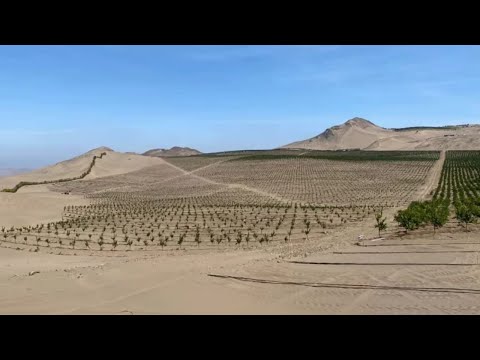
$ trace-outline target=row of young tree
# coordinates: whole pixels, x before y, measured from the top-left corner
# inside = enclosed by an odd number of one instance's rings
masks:
[[[407,209],[398,211],[394,218],[399,225],[404,228],[406,232],[417,229],[422,226],[429,225],[433,226],[434,232],[439,228],[443,227],[448,221],[450,217],[450,212],[449,201],[446,199],[433,199],[435,200],[421,202],[417,201],[411,203]],[[466,199],[463,201],[458,201],[454,203],[455,213],[455,218],[468,230],[468,224],[475,223],[480,216],[480,199],[473,200]]]
[[[457,220],[461,223],[464,224],[466,229],[468,229],[468,224],[475,223],[480,217],[480,198],[475,199],[465,199],[462,201],[455,201],[454,204],[456,216]]]
[[[455,207],[457,202],[474,201],[480,197],[480,151],[447,151],[444,165],[442,169],[441,177],[437,188],[433,196],[434,199],[443,199],[451,201]]]
[[[399,225],[404,228],[406,232],[417,229],[422,226],[429,225],[433,226],[434,232],[439,228],[443,227],[449,221],[450,211],[448,201],[440,200],[423,201],[415,201],[410,204],[407,209],[398,211],[394,218]]]
[[[407,209],[398,211],[394,218],[397,223],[407,232],[426,225],[433,225],[434,232],[439,228],[445,225],[448,221],[450,217],[450,212],[454,211],[454,218],[468,230],[469,224],[475,223],[480,217],[480,151],[447,151],[439,183],[431,201],[426,201],[422,202],[418,201],[412,202]],[[380,212],[376,214],[376,223],[375,227],[379,229],[379,235],[381,230],[385,230],[387,226],[385,217],[383,220]]]

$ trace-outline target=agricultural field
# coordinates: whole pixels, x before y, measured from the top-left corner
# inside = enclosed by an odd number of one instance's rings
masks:
[[[404,210],[400,210],[394,218],[406,231],[419,229],[429,225],[433,225],[433,231],[443,227],[448,224],[452,226],[462,226],[466,230],[471,229],[480,217],[480,151],[447,151],[436,190],[434,191],[432,200],[428,201],[414,201]]]
[[[427,158],[422,157],[418,160],[403,160],[375,161],[369,160],[343,161],[298,157],[283,157],[272,159],[268,156],[259,159],[243,158],[232,160],[197,171],[197,175],[221,183],[238,183],[270,193],[292,201],[297,201],[311,204],[345,206],[353,204],[371,205],[388,207],[395,206],[401,206],[413,200],[418,187],[423,184],[428,173],[438,157],[437,153]]]
[[[161,183],[166,181],[183,175],[182,171],[165,164],[145,168],[141,170],[119,175],[109,176],[90,180],[76,181],[64,183],[56,183],[49,186],[50,189],[57,192],[70,192],[76,194],[87,194],[105,191],[112,191],[118,188],[124,188],[133,191],[138,188],[155,184]]]
[[[239,156],[227,156],[229,155],[221,156],[216,156],[194,155],[196,156],[180,157],[171,157],[165,158],[165,161],[186,171],[190,172],[217,163],[231,160],[236,158]]]
[[[278,242],[300,241],[309,237],[321,237],[325,231],[348,222],[361,221],[364,217],[373,213],[374,209],[369,207],[326,207],[322,208],[294,206],[200,206],[181,204],[164,206],[158,201],[144,202],[132,202],[124,201],[116,203],[99,203],[94,205],[78,207],[66,207],[64,221],[23,228],[1,229],[3,245],[10,247],[34,247],[37,251],[42,248],[50,248],[58,250],[90,251],[115,250],[120,251],[141,250],[145,251],[152,250],[198,248],[224,249],[233,247],[250,248]]]
[[[285,243],[322,238],[328,231],[369,218],[381,207],[399,207],[411,201],[439,156],[438,152],[398,152],[380,155],[369,152],[297,152],[284,150],[243,155],[214,157],[205,156],[176,157],[163,164],[120,175],[50,185],[50,190],[84,195],[91,205],[65,207],[62,221],[14,228],[1,228],[0,241],[4,246],[38,251],[43,248],[59,251],[153,251],[191,249],[213,250],[263,247],[273,243]]]
[[[303,153],[305,153],[305,149],[273,149],[271,150],[245,150],[227,151],[223,152],[209,153],[198,155],[198,157],[220,157],[239,156],[262,155],[290,155],[297,156]]]
[[[261,152],[250,153],[236,159],[243,161],[250,160],[263,160],[286,159],[298,157],[306,158],[332,160],[345,161],[435,161],[439,159],[439,151],[378,151],[354,150],[344,151],[340,150],[334,151],[310,150],[301,149],[303,150],[276,150]]]
[[[458,201],[475,200],[480,198],[480,151],[447,151],[444,165],[442,171],[441,179],[434,195],[434,199],[441,199],[454,203]]]

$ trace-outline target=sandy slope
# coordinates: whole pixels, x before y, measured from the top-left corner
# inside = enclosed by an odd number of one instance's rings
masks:
[[[331,127],[321,134],[313,138],[296,142],[284,146],[281,148],[295,148],[300,149],[323,150],[359,149],[370,150],[386,151],[390,150],[475,150],[480,149],[480,126],[476,125],[465,128],[433,130],[428,129],[416,130],[395,131],[388,129],[382,128],[364,119],[358,118],[354,118],[338,126]]]
[[[86,205],[89,203],[83,197],[71,195],[65,195],[49,191],[46,185],[40,185],[22,188],[16,194],[0,192],[0,226],[21,226],[36,225],[36,224],[61,220],[61,216],[64,206],[71,205]]]
[[[90,174],[85,177],[85,180],[88,180],[97,178],[123,174],[139,170],[151,166],[164,164],[166,162],[159,158],[114,152],[109,152],[107,157],[106,156],[96,163]]]
[[[10,177],[4,177],[0,178],[0,189],[12,187],[22,181],[29,181],[33,182],[50,181],[60,179],[77,177],[87,170],[92,160],[94,155],[100,156],[103,151],[108,154],[101,159],[98,159],[92,171],[84,180],[127,173],[151,166],[164,163],[162,159],[130,154],[120,153],[102,147],[88,152],[72,159],[68,160],[43,168],[27,173]]]
[[[66,178],[71,178],[79,176],[85,171],[87,170],[92,160],[94,155],[100,156],[102,152],[112,153],[104,148],[98,148],[76,157],[59,163],[16,176],[0,178],[0,189],[9,188],[13,187],[20,182],[23,181],[37,182],[48,181]]]
[[[99,148],[75,158],[41,169],[29,173],[7,178],[0,178],[0,188],[12,187],[21,181],[34,181],[53,180],[63,178],[70,178],[78,176],[87,169],[94,155],[100,155],[104,150],[108,154],[97,161],[92,171],[85,179],[80,181],[123,174],[132,172],[155,165],[165,164],[164,159],[119,153],[103,148]],[[33,225],[43,222],[48,222],[61,220],[61,216],[64,206],[71,205],[85,205],[89,202],[80,196],[66,195],[50,191],[47,185],[25,186],[16,193],[6,193],[0,192],[0,226],[10,226]]]

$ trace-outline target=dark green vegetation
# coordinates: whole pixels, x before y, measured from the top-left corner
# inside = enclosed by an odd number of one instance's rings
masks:
[[[359,150],[353,151],[324,151],[308,150],[310,151],[298,152],[289,154],[272,152],[268,153],[260,153],[244,156],[229,161],[263,160],[269,160],[288,159],[300,157],[303,158],[332,160],[343,161],[422,161],[439,160],[439,151],[363,151]]]
[[[394,218],[406,231],[416,229],[423,225],[429,224],[433,225],[434,230],[442,226],[448,221],[450,208],[455,209],[455,218],[468,230],[468,224],[475,223],[480,216],[480,151],[447,151],[445,160],[438,186],[433,196],[433,200],[426,202],[414,202],[405,210],[400,210]]]
[[[215,157],[236,156],[240,156],[263,155],[298,155],[306,151],[305,150],[291,149],[273,149],[271,150],[240,150],[220,152],[203,154],[199,155],[194,155],[190,157],[194,158],[204,157]]]
[[[21,182],[17,184],[14,188],[8,189],[3,189],[2,192],[16,193],[19,189],[25,186],[38,185],[48,184],[78,180],[85,178],[90,173],[94,166],[97,158],[101,159],[104,156],[108,153],[104,152],[98,157],[95,155],[87,170],[81,175],[77,177],[73,178],[62,179],[46,181],[38,182]]]
[[[406,231],[418,229],[419,227],[429,225],[433,226],[434,232],[439,228],[443,227],[447,223],[450,213],[448,203],[443,200],[434,200],[430,201],[420,202],[415,201],[410,204],[407,209],[401,210],[395,215],[395,219]]]
[[[407,131],[426,130],[456,130],[460,127],[458,126],[445,126],[441,127],[429,126],[420,126],[416,127],[396,128],[390,129],[397,132]]]
[[[229,157],[234,157],[230,161],[267,160],[289,159],[298,157],[316,159],[346,160],[359,161],[373,161],[377,160],[388,161],[413,161],[438,160],[440,151],[375,151],[353,150],[337,150],[333,151],[321,150],[295,149],[273,149],[271,150],[245,150],[231,151],[212,153],[189,156],[190,159]],[[170,157],[170,159],[182,159],[186,157]]]
[[[434,199],[444,199],[454,204],[460,202],[464,202],[468,200],[474,201],[480,198],[480,151],[447,151],[444,165],[442,171],[440,182],[434,194]]]
[[[464,201],[466,202],[457,202],[455,206],[456,213],[456,217],[459,222],[464,225],[467,230],[468,228],[468,224],[475,223],[480,216],[480,202]]]

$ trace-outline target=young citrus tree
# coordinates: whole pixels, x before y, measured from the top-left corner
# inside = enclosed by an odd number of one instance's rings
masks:
[[[460,203],[456,204],[456,218],[460,223],[464,224],[466,230],[468,230],[468,224],[470,223],[474,223],[476,220],[476,212],[475,205],[471,203]]]
[[[424,214],[418,206],[412,205],[407,208],[408,209],[403,210],[399,210],[394,217],[394,219],[400,226],[404,228],[406,233],[412,230],[418,229],[420,225],[424,222]]]
[[[447,203],[441,200],[434,200],[425,203],[426,207],[425,209],[426,221],[433,226],[435,234],[437,228],[443,227],[447,223],[449,215],[450,215],[448,205]]]
[[[378,228],[379,236],[380,238],[381,234],[381,231],[383,231],[387,229],[386,217],[382,219],[383,215],[383,207],[379,212],[375,214],[376,224],[375,223],[375,228]]]

